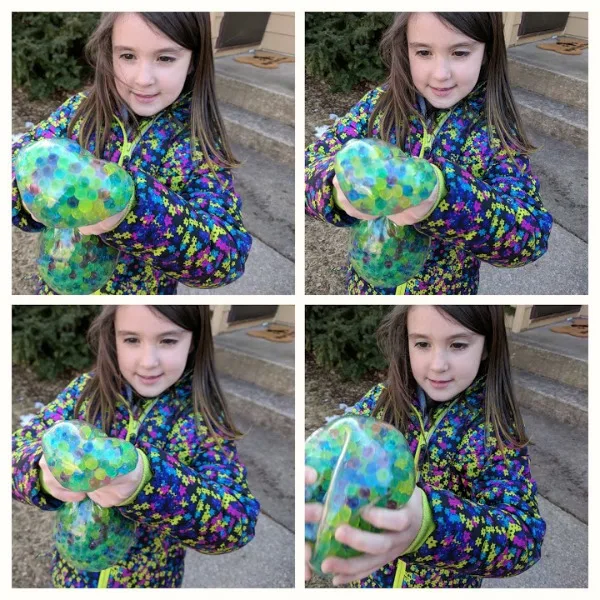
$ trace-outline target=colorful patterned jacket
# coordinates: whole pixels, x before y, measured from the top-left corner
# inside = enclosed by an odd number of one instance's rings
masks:
[[[488,448],[485,444],[484,405],[485,389],[482,381],[476,381],[453,401],[439,404],[428,416],[423,401],[415,398],[413,402],[414,413],[406,435],[418,472],[418,482],[429,502],[435,528],[418,549],[385,566],[360,582],[360,587],[480,587],[484,577],[495,578],[516,575],[526,570],[539,560],[546,526],[539,513],[536,496],[537,487],[532,477],[527,449],[500,451],[492,432],[488,431]],[[384,386],[376,386],[357,404],[346,412],[350,414],[371,415]]]
[[[121,251],[115,273],[99,294],[176,294],[177,281],[191,287],[215,287],[230,283],[242,276],[252,240],[242,224],[240,200],[234,191],[232,175],[228,169],[212,170],[201,154],[194,165],[190,145],[190,95],[185,95],[152,119],[144,119],[140,125],[143,136],[132,146],[132,133],[127,140],[126,131],[119,120],[115,120],[107,146],[102,158],[122,164],[134,179],[136,200],[126,218],[115,229],[101,236],[104,242]],[[69,99],[48,118],[13,144],[13,224],[25,231],[38,232],[44,226],[35,222],[23,208],[14,176],[14,161],[20,149],[30,142],[40,138],[67,137],[67,128],[85,95],[81,93]],[[51,289],[39,282],[37,293],[52,294]],[[72,137],[77,138],[78,126]],[[95,146],[92,139],[91,152]]]
[[[348,292],[355,294],[476,294],[478,289],[480,260],[502,267],[515,267],[534,261],[545,253],[553,220],[540,203],[538,180],[532,175],[528,158],[515,152],[512,158],[495,142],[491,143],[485,115],[485,89],[480,87],[448,111],[437,111],[431,125],[427,126],[423,118],[412,118],[404,150],[410,155],[423,157],[439,168],[443,174],[447,192],[428,217],[415,225],[417,229],[431,238],[430,253],[420,273],[398,288],[376,288],[364,281],[350,267],[347,276]],[[335,155],[346,142],[354,138],[378,137],[379,117],[372,131],[368,131],[368,120],[385,88],[378,88],[370,92],[306,151],[305,188],[305,206],[307,214],[337,226],[350,226],[358,222],[335,204],[332,193]]]
[[[251,494],[246,481],[246,469],[240,462],[234,443],[208,436],[206,427],[200,418],[198,429],[190,406],[191,378],[188,374],[155,399],[145,399],[135,420],[125,401],[116,405],[115,422],[109,435],[124,439],[130,431],[129,440],[149,458],[152,477],[130,504],[115,509],[137,523],[136,541],[123,561],[101,573],[76,571],[53,550],[53,584],[58,587],[181,587],[186,547],[208,554],[226,553],[241,547],[252,540],[260,506]],[[38,464],[42,455],[41,438],[46,430],[56,422],[72,419],[75,405],[91,375],[85,374],[74,381],[35,418],[13,434],[13,498],[45,510],[56,510],[64,504],[44,492],[41,487]]]

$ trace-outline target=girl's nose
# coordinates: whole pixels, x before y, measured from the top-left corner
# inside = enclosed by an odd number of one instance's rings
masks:
[[[141,356],[140,362],[142,367],[147,368],[151,368],[156,366],[159,362],[158,357],[158,353],[155,347],[151,345],[148,345],[143,348],[143,352]]]
[[[447,57],[442,56],[438,56],[435,60],[434,67],[434,75],[437,80],[443,81],[448,80],[451,74],[450,65]]]
[[[153,65],[149,62],[145,61],[140,61],[137,69],[135,75],[135,83],[139,86],[146,87],[152,85],[155,81],[155,77]]]
[[[437,372],[445,372],[448,368],[448,362],[446,352],[440,349],[441,350],[434,350],[432,357],[431,369]]]

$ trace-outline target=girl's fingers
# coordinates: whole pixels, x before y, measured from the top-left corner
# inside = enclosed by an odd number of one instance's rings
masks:
[[[375,556],[365,555],[348,559],[344,559],[335,557],[328,557],[322,564],[322,571],[335,574],[334,584],[338,585],[361,579],[369,575],[396,558],[393,552],[382,555]]]
[[[317,472],[314,468],[307,466],[305,466],[305,485],[311,485],[317,481],[318,476]]]
[[[379,555],[389,553],[396,544],[401,543],[402,534],[389,532],[385,533],[373,533],[360,530],[347,525],[343,525],[338,528],[335,533],[335,539],[340,542],[356,550],[372,555]]]
[[[368,507],[361,512],[361,516],[364,520],[378,528],[390,532],[402,532],[408,529],[410,517],[404,509],[390,509],[375,507]]]
[[[319,522],[322,516],[323,512],[323,505],[318,503],[309,503],[305,505],[305,521],[310,523],[315,522]]]

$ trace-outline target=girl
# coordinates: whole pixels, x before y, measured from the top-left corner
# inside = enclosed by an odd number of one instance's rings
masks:
[[[40,441],[47,429],[58,421],[74,419],[84,420],[103,429],[108,436],[129,440],[138,450],[139,458],[136,470],[87,495],[102,507],[114,507],[137,524],[135,542],[123,561],[99,573],[74,570],[54,549],[52,575],[55,587],[181,587],[186,546],[207,554],[229,552],[245,545],[253,538],[259,505],[248,490],[245,467],[239,461],[234,441],[240,435],[233,423],[216,378],[208,307],[188,306],[130,306],[106,306],[90,328],[90,340],[97,357],[95,370],[77,378],[35,418],[13,435],[13,498],[44,510],[57,510],[63,503],[82,500],[86,494],[72,492],[62,487],[49,470]]]
[[[538,181],[531,173],[528,154],[533,148],[526,136],[508,83],[507,60],[501,13],[401,13],[382,39],[382,54],[390,70],[387,84],[369,93],[344,117],[306,150],[306,213],[336,226],[350,226],[370,217],[354,209],[337,184],[334,169],[334,156],[346,142],[354,138],[376,137],[397,145],[409,155],[426,159],[434,166],[439,182],[428,199],[421,204],[389,218],[398,225],[412,225],[431,238],[429,254],[419,274],[398,287],[374,287],[349,268],[347,275],[347,289],[350,294],[473,294],[477,293],[480,259],[498,266],[513,267],[532,262],[545,253],[552,220],[540,202]]]
[[[128,171],[135,183],[135,199],[132,208],[96,225],[81,228],[82,233],[99,235],[106,244],[120,250],[119,262],[111,279],[98,293],[115,294],[175,294],[178,281],[193,287],[214,287],[230,283],[242,275],[252,240],[242,224],[240,201],[234,190],[230,168],[238,164],[231,152],[216,102],[209,13],[158,13],[108,13],[103,16],[86,49],[95,72],[91,90],[73,96],[44,121],[13,145],[13,224],[25,231],[39,232],[44,228],[24,210],[14,178],[14,161],[22,147],[39,138],[66,137],[76,140],[100,158],[118,163]],[[37,293],[51,294],[51,289],[39,282]]]
[[[389,366],[387,382],[376,386],[348,413],[374,416],[393,424],[405,435],[414,457],[418,483],[408,504],[397,510],[370,507],[363,512],[364,519],[381,529],[381,533],[368,533],[343,525],[336,530],[335,538],[364,554],[353,559],[326,558],[321,569],[334,575],[334,585],[357,581],[361,587],[481,587],[483,577],[500,577],[518,574],[538,561],[546,526],[538,511],[535,483],[531,476],[523,422],[513,393],[503,312],[501,306],[415,306],[395,308],[384,320],[379,335]],[[306,521],[318,521],[323,508],[320,504],[306,505]],[[306,483],[314,483],[317,473],[307,468]]]

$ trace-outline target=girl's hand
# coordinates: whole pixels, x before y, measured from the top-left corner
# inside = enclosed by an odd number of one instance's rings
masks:
[[[357,210],[346,197],[340,187],[336,174],[333,179],[333,185],[336,191],[336,201],[337,205],[349,215],[355,218],[363,220],[373,220],[379,217],[372,215],[368,215]]]
[[[364,519],[381,530],[381,533],[370,533],[343,524],[336,530],[335,538],[340,542],[365,554],[349,559],[329,557],[322,562],[322,571],[334,574],[333,585],[340,585],[365,578],[378,569],[402,555],[410,546],[419,533],[423,516],[422,507],[422,491],[416,487],[408,503],[400,509],[393,510],[373,507],[366,508],[362,514]]]
[[[99,235],[110,231],[118,226],[130,209],[129,207],[114,215],[96,224],[77,228],[83,235]]]
[[[53,497],[64,502],[78,502],[86,498],[86,494],[83,492],[74,492],[63,487],[53,475],[48,466],[44,454],[39,463],[43,484],[43,489]]]
[[[102,507],[106,508],[120,505],[128,499],[136,490],[142,479],[144,470],[142,457],[138,454],[138,461],[135,469],[128,474],[117,477],[108,484],[93,492],[88,492],[88,497]]]
[[[429,198],[428,198],[416,206],[411,207],[395,215],[388,216],[389,219],[397,225],[401,226],[412,225],[422,220],[431,210],[437,200],[439,191],[439,183],[436,184]]]
[[[316,523],[320,521],[323,509],[323,505],[316,503],[305,504],[305,521],[309,523]],[[311,580],[312,572],[309,562],[311,557],[312,547],[308,542],[305,542],[305,581]],[[309,485],[315,483],[317,479],[317,473],[313,468],[305,467],[305,485]]]

